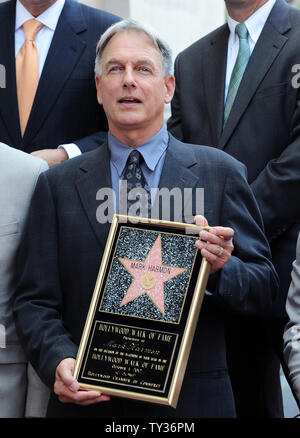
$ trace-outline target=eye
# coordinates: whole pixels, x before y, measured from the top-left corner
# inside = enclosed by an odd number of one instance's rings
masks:
[[[108,71],[109,72],[117,72],[121,70],[122,68],[121,66],[115,65],[116,66],[111,66]]]
[[[139,66],[137,69],[143,73],[150,73],[151,71],[149,67],[145,66]]]

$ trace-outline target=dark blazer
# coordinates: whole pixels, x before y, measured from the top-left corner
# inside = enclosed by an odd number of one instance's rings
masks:
[[[16,86],[14,37],[15,31],[15,0],[0,4],[0,39],[1,43],[0,62],[6,69],[6,88],[0,88],[0,141],[26,152],[47,148],[55,148],[60,144],[73,142],[100,131],[96,136],[99,141],[106,139],[107,124],[105,115],[96,98],[96,90],[94,78],[94,65],[96,45],[101,35],[110,25],[119,20],[116,16],[103,11],[91,8],[72,0],[67,0],[60,16],[42,73],[28,123],[23,138],[21,136],[19,122]],[[97,145],[82,141],[76,143],[83,152]]]
[[[205,189],[205,215],[211,225],[221,224],[235,229],[235,249],[231,258],[222,271],[210,277],[208,288],[214,295],[205,297],[180,399],[177,409],[115,399],[110,402],[84,410],[76,407],[63,405],[53,395],[49,408],[49,415],[57,416],[80,415],[114,416],[118,415],[131,416],[233,417],[235,412],[226,366],[223,326],[223,308],[230,308],[245,315],[270,310],[277,291],[277,277],[270,261],[269,247],[262,230],[262,220],[254,197],[246,180],[244,166],[225,153],[212,148],[186,145],[171,136],[159,185],[170,189],[192,187],[194,195],[197,187]],[[53,168],[39,178],[21,246],[17,271],[18,283],[14,307],[17,328],[25,350],[41,377],[52,388],[56,367],[62,359],[76,355],[110,225],[97,223],[96,211],[100,204],[96,199],[96,192],[103,187],[111,187],[111,180],[108,148],[106,144],[97,149]]]
[[[168,127],[171,133],[181,140],[189,143],[210,145],[223,150],[245,164],[248,172],[248,178],[262,213],[266,235],[270,242],[274,264],[279,274],[281,283],[281,292],[274,306],[274,316],[285,317],[285,302],[290,280],[291,264],[294,259],[300,220],[299,188],[300,180],[300,133],[299,78],[298,87],[294,89],[292,79],[297,80],[291,68],[299,63],[300,11],[290,6],[283,0],[277,0],[272,10],[251,56],[226,125],[222,131],[224,100],[224,90],[229,29],[226,24],[204,37],[182,52],[177,58],[175,64],[176,90],[172,105],[172,117],[169,122]]]

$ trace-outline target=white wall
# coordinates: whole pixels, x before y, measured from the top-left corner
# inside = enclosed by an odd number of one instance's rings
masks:
[[[224,11],[224,0],[130,0],[130,17],[150,25],[157,29],[170,45],[174,56],[189,45],[215,28],[224,23],[225,12]]]
[[[81,2],[85,4],[96,8],[105,10],[115,14],[123,18],[129,18],[130,12],[130,0],[78,0]]]
[[[150,25],[158,30],[161,35],[168,41],[173,51],[174,57],[180,51],[224,22],[224,0],[77,0],[83,3],[93,7],[109,11],[123,18],[132,18]],[[1,3],[6,0],[0,0]]]
[[[174,56],[193,42],[211,31],[220,25],[224,23],[225,13],[224,0],[81,0],[82,2],[95,7],[103,9],[125,18],[132,18],[136,20],[150,25],[158,30],[162,37],[166,39],[172,48]]]

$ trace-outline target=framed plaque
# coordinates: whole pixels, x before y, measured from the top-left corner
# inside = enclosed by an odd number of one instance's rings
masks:
[[[112,222],[85,325],[77,356],[74,375],[82,388],[97,389],[104,393],[115,396],[126,397],[176,407],[202,302],[209,274],[209,265],[194,244],[199,237],[200,227],[195,225],[115,215]]]

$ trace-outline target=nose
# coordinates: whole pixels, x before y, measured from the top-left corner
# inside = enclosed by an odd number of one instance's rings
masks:
[[[123,88],[137,87],[136,86],[136,84],[132,69],[126,68],[124,72],[123,83]]]

